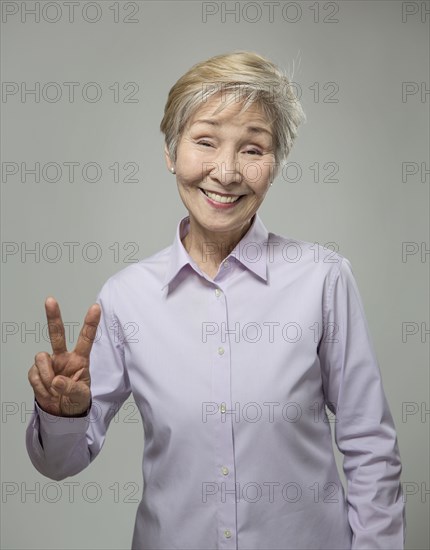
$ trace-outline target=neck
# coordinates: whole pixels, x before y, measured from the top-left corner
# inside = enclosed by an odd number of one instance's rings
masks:
[[[193,223],[193,218],[190,219],[189,233],[181,240],[184,246],[190,256],[204,272],[211,274],[216,274],[220,264],[231,252],[240,241],[249,229],[253,219],[247,221],[243,226],[234,231],[222,232],[213,232],[207,231]]]

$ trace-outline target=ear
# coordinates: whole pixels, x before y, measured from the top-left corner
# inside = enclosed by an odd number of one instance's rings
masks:
[[[169,170],[169,172],[171,168],[174,167],[174,163],[171,161],[167,146],[165,143],[164,148],[164,153],[167,167]]]

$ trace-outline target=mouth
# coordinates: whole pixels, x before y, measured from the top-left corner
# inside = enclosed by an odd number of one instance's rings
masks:
[[[230,204],[238,202],[244,195],[237,195],[221,194],[205,190],[200,188],[200,189],[204,195],[210,199],[211,201],[222,204]]]

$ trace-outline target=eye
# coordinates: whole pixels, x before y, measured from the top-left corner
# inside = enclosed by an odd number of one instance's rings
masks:
[[[197,143],[197,144],[211,147],[213,145],[209,142],[204,140],[199,140]]]
[[[244,151],[248,154],[255,155],[262,155],[262,152],[258,150],[254,150],[256,149],[252,150]]]

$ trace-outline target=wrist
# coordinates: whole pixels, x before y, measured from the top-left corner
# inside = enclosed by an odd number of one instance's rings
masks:
[[[90,402],[87,408],[87,409],[82,412],[74,414],[58,413],[45,409],[37,400],[35,397],[35,402],[40,410],[45,413],[49,414],[53,416],[68,418],[79,418],[88,416],[89,413],[92,405],[92,399],[90,399]]]

